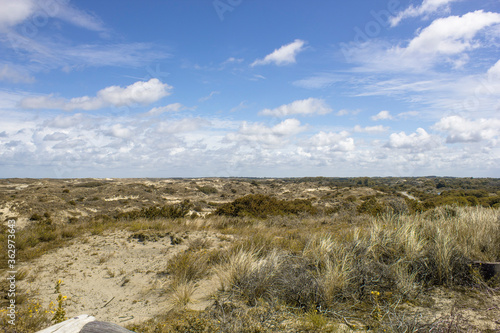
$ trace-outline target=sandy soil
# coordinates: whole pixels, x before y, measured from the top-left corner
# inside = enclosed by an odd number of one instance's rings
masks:
[[[120,231],[101,236],[89,236],[81,240],[74,241],[72,245],[44,255],[23,267],[29,271],[28,277],[19,283],[21,287],[37,292],[36,296],[47,308],[51,302],[56,303],[55,285],[60,278],[63,282],[59,291],[68,298],[65,306],[67,317],[85,314],[95,316],[98,320],[107,321],[123,325],[146,320],[158,314],[163,313],[172,306],[171,295],[168,290],[169,279],[168,275],[157,273],[165,271],[168,260],[188,247],[187,243],[197,238],[210,238],[213,246],[220,246],[222,242],[213,233],[201,232],[193,232],[189,234],[159,236],[155,239],[144,241],[133,238],[133,232]],[[199,282],[193,297],[192,309],[201,310],[211,303],[209,299],[220,285],[213,277]],[[172,245],[171,236],[185,239],[181,244]]]

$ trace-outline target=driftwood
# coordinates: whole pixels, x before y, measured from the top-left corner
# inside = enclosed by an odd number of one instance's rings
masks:
[[[58,324],[52,326],[36,333],[123,333],[132,332],[122,327],[115,324],[100,321],[96,321],[96,318],[85,314],[67,320]]]

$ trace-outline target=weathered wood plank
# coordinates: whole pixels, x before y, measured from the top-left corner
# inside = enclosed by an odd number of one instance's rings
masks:
[[[132,332],[118,325],[112,323],[97,321],[95,317],[84,314],[76,317],[71,318],[65,321],[42,330],[36,333],[127,333]]]
[[[96,320],[95,317],[84,314],[76,317],[71,318],[67,320],[37,332],[38,333],[76,333],[80,332],[83,327],[87,324]]]

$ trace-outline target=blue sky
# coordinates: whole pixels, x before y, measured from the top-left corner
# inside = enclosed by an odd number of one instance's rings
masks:
[[[226,177],[247,176],[270,177],[327,176],[421,176],[426,175],[492,177],[500,176],[500,3],[496,0],[371,0],[337,1],[198,0],[138,1],[0,0],[0,177]]]

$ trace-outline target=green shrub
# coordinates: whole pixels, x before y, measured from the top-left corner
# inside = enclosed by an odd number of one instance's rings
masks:
[[[365,213],[374,216],[376,216],[380,214],[385,210],[383,205],[382,205],[373,197],[371,197],[371,198],[363,202],[357,209],[358,213]]]
[[[291,201],[279,200],[273,197],[261,194],[252,194],[237,199],[230,203],[226,203],[221,206],[215,211],[214,215],[221,215],[237,217],[242,217],[247,216],[252,217],[263,218],[274,215],[296,215],[302,213],[313,214],[317,214],[317,208],[313,207],[310,201],[306,200],[298,199]]]
[[[138,210],[127,212],[120,213],[115,216],[118,219],[128,219],[133,220],[141,218],[149,219],[168,218],[173,219],[186,217],[192,205],[189,200],[185,200],[179,204],[170,205],[166,205],[162,207],[158,207],[154,206],[145,208]]]
[[[43,219],[44,218],[40,215],[36,213],[34,214],[32,214],[29,220],[32,221],[42,221]]]
[[[214,194],[218,193],[218,191],[215,187],[209,186],[197,186],[197,189],[201,192],[207,195]]]

